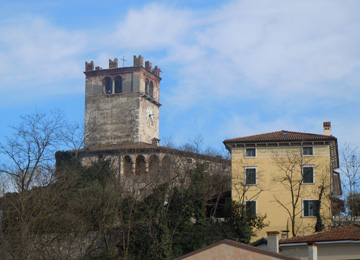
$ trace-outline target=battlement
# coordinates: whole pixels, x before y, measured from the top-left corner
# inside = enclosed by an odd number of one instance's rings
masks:
[[[146,69],[146,70],[159,77],[160,75],[160,71],[161,71],[156,65],[153,69],[152,67],[152,63],[149,61],[145,61],[145,67],[143,66],[144,62],[143,63],[143,58],[140,54],[138,57],[135,55],[134,54],[133,61],[133,67],[142,67]],[[85,70],[86,72],[90,71],[99,70],[103,70],[103,68],[99,66],[94,66],[94,62],[92,61],[90,62],[85,62]],[[116,58],[114,58],[114,60],[109,59],[109,68],[107,69],[117,69],[118,67],[118,59]]]

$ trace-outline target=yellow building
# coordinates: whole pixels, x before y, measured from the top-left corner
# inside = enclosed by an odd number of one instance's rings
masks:
[[[232,199],[245,205],[247,212],[255,216],[266,216],[265,220],[269,225],[258,232],[256,238],[265,237],[267,231],[279,231],[283,237],[309,234],[314,232],[316,223],[320,218],[325,228],[331,224],[332,214],[332,198],[340,196],[341,191],[339,174],[333,171],[339,167],[337,140],[334,136],[330,135],[331,122],[324,122],[324,135],[286,131],[280,131],[225,140],[224,144],[231,153],[232,169]]]

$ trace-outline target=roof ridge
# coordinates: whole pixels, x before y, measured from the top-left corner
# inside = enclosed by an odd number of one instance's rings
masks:
[[[336,139],[334,136],[330,135],[317,134],[313,133],[300,132],[285,130],[279,130],[281,131],[276,131],[265,133],[253,135],[244,136],[242,137],[232,138],[224,140],[224,143],[228,142],[239,141],[263,141],[282,140],[292,140],[311,139],[313,138],[318,139]],[[283,134],[286,133],[288,134]]]

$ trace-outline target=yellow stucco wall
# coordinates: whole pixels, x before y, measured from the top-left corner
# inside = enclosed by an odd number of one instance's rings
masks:
[[[313,156],[301,156],[301,146],[280,147],[276,146],[256,147],[256,157],[252,158],[245,158],[244,154],[245,148],[232,147],[232,199],[243,203],[247,200],[256,200],[257,208],[257,214],[266,215],[265,221],[270,225],[256,233],[258,235],[253,240],[266,236],[266,231],[280,231],[289,230],[289,237],[292,237],[291,232],[291,224],[290,217],[285,208],[279,204],[281,203],[291,211],[291,190],[289,187],[289,182],[284,178],[286,169],[293,167],[292,181],[301,180],[301,171],[302,165],[314,166],[314,184],[302,184],[300,190],[299,202],[297,203],[296,214],[296,225],[299,231],[298,235],[313,233],[316,221],[316,217],[302,217],[302,199],[309,199],[318,200],[319,194],[319,186],[324,184],[325,192],[322,198],[321,211],[321,215],[324,219],[324,224],[329,226],[331,219],[330,192],[330,151],[328,145],[318,145],[313,147]],[[257,167],[257,182],[255,186],[244,185],[245,167],[250,166]],[[294,191],[299,190],[295,187]]]

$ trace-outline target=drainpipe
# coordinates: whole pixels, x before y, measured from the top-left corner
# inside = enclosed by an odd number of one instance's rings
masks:
[[[317,250],[317,244],[313,243],[309,242],[311,243],[308,243],[308,260],[317,260],[318,255]]]
[[[268,250],[278,253],[279,253],[279,232],[277,231],[271,231],[267,232],[267,246]]]

